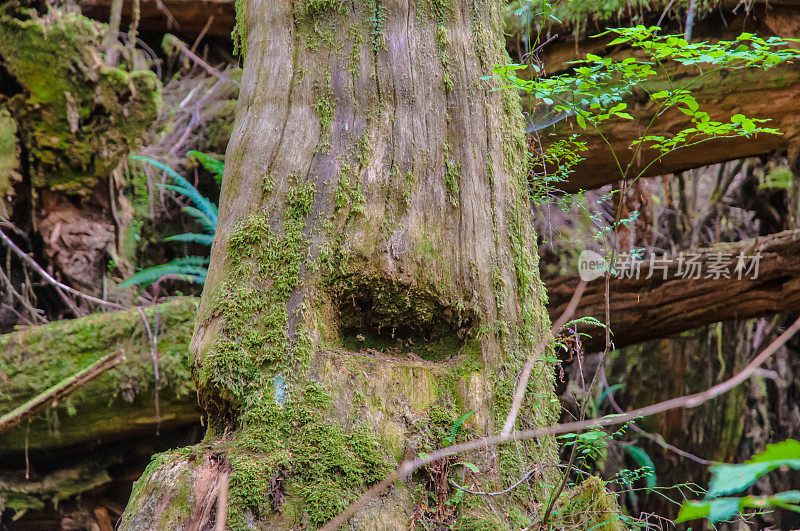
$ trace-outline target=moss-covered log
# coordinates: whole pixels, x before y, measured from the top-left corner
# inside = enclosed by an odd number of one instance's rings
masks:
[[[0,337],[0,407],[6,412],[117,349],[124,348],[127,359],[125,363],[80,388],[62,403],[18,427],[0,435],[0,458],[24,449],[26,445],[32,450],[73,446],[94,441],[120,439],[155,430],[158,422],[167,427],[195,422],[199,415],[186,356],[196,304],[194,299],[182,298],[144,310],[153,333],[157,335],[158,364],[160,375],[159,395],[160,419],[155,414],[155,378],[150,341],[140,314],[136,309],[94,315],[76,320],[56,322],[44,326],[27,328]]]
[[[191,349],[200,399],[209,421],[205,444],[159,457],[135,488],[121,527],[134,530],[163,522],[208,525],[217,519],[213,504],[221,477],[231,477],[226,522],[234,529],[271,525],[314,527],[328,520],[405,455],[420,451],[413,443],[418,426],[399,418],[389,403],[413,403],[415,395],[426,397],[423,426],[453,425],[460,415],[475,409],[468,424],[475,435],[494,431],[507,408],[515,376],[533,343],[548,327],[528,205],[526,147],[517,95],[480,80],[504,55],[499,1],[449,0],[349,3],[336,0],[311,0],[295,3],[254,0],[240,3],[237,42],[246,57],[236,125],[227,152],[218,231]],[[555,478],[555,441],[547,439],[473,458],[481,471],[474,480],[483,486],[511,484],[531,462],[539,463],[537,481],[493,499],[468,496],[451,511],[426,513],[428,503],[445,504],[448,487],[401,500],[404,484],[356,517],[359,527],[371,528],[385,521],[408,523],[415,503],[422,504],[420,516],[480,528],[517,526],[534,519]],[[542,362],[530,383],[531,398],[520,421],[527,426],[553,422],[559,408],[552,392],[552,367]],[[370,346],[398,359],[377,363],[392,368],[384,391],[379,379],[366,376],[362,398],[349,389],[365,370],[363,356]],[[403,352],[429,358],[430,374],[453,373],[454,385],[399,379],[417,363],[404,360]],[[325,369],[336,350],[348,361],[331,373],[342,380],[332,382]],[[369,401],[382,394],[386,401],[370,413]],[[447,442],[436,436],[425,443],[430,448]],[[389,444],[396,424],[398,444]]]

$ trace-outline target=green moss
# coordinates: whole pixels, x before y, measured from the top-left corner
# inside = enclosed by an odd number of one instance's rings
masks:
[[[447,199],[453,206],[458,207],[459,205],[459,183],[461,175],[460,172],[460,165],[448,156],[445,162],[446,167],[444,179],[445,186],[447,190]]]
[[[364,37],[357,27],[352,26],[349,31],[349,37],[352,42],[352,46],[350,55],[349,70],[354,80],[357,77],[360,60],[361,47],[364,42]]]
[[[243,59],[246,54],[247,48],[248,30],[249,18],[246,7],[245,0],[235,0],[235,8],[236,20],[231,35],[233,43],[233,55],[240,55]]]
[[[578,485],[562,494],[555,504],[553,514],[553,527],[557,529],[601,529],[611,531],[621,531],[627,528],[622,519],[615,494],[608,491],[600,478],[593,476],[586,479]]]
[[[262,178],[262,192],[265,197],[270,195],[274,190],[275,184],[275,180],[274,176],[272,172],[267,172]]]
[[[334,204],[335,212],[342,212],[347,206],[351,214],[363,214],[364,209],[365,199],[362,188],[361,182],[354,166],[346,163],[341,165],[339,180],[334,195]]]
[[[135,146],[156,118],[160,104],[160,82],[150,70],[129,72],[125,67],[113,68],[97,62],[96,52],[101,46],[106,28],[76,13],[53,9],[44,19],[18,12],[12,4],[0,7],[0,53],[4,67],[22,86],[25,93],[11,97],[6,104],[25,140],[35,184],[72,194],[88,194],[100,178],[106,178],[117,165],[121,157]]]
[[[0,215],[2,215],[4,208],[2,207],[6,194],[11,191],[12,182],[18,169],[18,151],[16,133],[16,124],[7,109],[0,107]]]
[[[324,84],[316,86],[317,97],[312,106],[318,116],[321,132],[319,146],[320,150],[324,153],[330,153],[330,130],[333,122],[336,103],[336,99],[331,89],[331,75],[330,70],[327,70],[324,77]]]
[[[383,36],[388,11],[386,6],[381,2],[384,0],[365,0],[364,7],[368,15],[370,30],[370,41],[375,54],[380,50],[385,48]]]
[[[304,16],[311,16],[328,11],[339,12],[345,12],[346,8],[343,0],[302,0],[300,4],[300,10]]]
[[[547,28],[557,21],[560,26],[570,27],[577,33],[591,32],[597,27],[603,27],[606,21],[618,25],[620,19],[628,19],[633,23],[649,25],[651,19],[653,24],[666,9],[678,14],[677,18],[685,20],[685,12],[690,4],[690,0],[678,0],[674,2],[667,0],[573,0],[569,2],[551,3],[552,8],[529,10],[527,16],[531,26]],[[512,14],[525,5],[525,1],[516,0],[508,3],[504,10],[508,33],[519,36],[531,30],[525,25],[525,17]],[[695,16],[702,17],[718,7],[718,3],[712,0],[697,0],[694,4]],[[674,15],[666,18],[668,24]]]
[[[402,201],[408,206],[411,204],[413,192],[416,186],[416,178],[414,174],[411,170],[408,170],[405,175],[405,180],[403,184],[402,195]]]

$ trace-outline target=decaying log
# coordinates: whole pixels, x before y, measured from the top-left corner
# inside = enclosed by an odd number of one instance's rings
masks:
[[[655,113],[655,106],[650,103],[628,105],[634,120],[618,120],[606,122],[603,136],[594,131],[581,130],[581,140],[585,141],[588,149],[582,155],[586,158],[576,166],[575,172],[563,188],[569,192],[592,189],[619,181],[622,175],[606,142],[608,141],[624,167],[634,160],[626,177],[663,175],[726,161],[786,150],[797,140],[798,107],[796,103],[800,97],[800,70],[796,65],[790,64],[767,70],[755,69],[711,74],[695,84],[693,92],[704,112],[708,112],[712,120],[728,122],[731,116],[740,113],[749,117],[770,120],[767,125],[782,131],[783,135],[762,134],[745,137],[710,139],[691,147],[679,149],[657,160],[658,154],[653,150],[644,150],[638,155],[628,147],[644,131]],[[688,116],[678,111],[661,116],[648,133],[669,137],[678,131],[692,126]],[[542,143],[546,145],[578,130],[570,121],[560,123],[557,131],[542,136]]]
[[[20,424],[24,419],[37,413],[49,406],[53,407],[83,385],[125,361],[124,350],[119,350],[99,360],[85,369],[57,384],[25,403],[0,418],[0,433]]]
[[[168,32],[180,35],[193,41],[206,28],[205,35],[229,38],[235,23],[235,0],[146,0],[140,3],[140,19],[139,26],[143,31],[160,33]],[[79,4],[84,15],[104,22],[108,21],[113,0],[80,0]],[[129,24],[133,1],[123,0],[123,30]]]
[[[74,392],[71,396],[20,426],[0,434],[0,458],[23,449],[62,448],[104,439],[111,440],[135,436],[144,432],[155,432],[158,424],[165,428],[195,422],[199,417],[186,354],[192,331],[196,301],[190,298],[180,298],[145,310],[151,329],[157,336],[161,380],[160,397],[160,418],[155,418],[154,397],[154,372],[149,343],[141,316],[136,309],[96,314],[83,318],[23,329],[0,337],[0,415],[13,410],[21,404],[118,349],[125,349],[127,360],[115,370],[104,373]]]
[[[674,256],[667,267],[667,281],[663,280],[664,273],[659,268],[648,280],[649,263],[646,259],[642,265],[640,278],[612,279],[610,286],[610,314],[614,345],[619,347],[668,336],[715,322],[741,320],[775,314],[800,308],[800,230],[791,230],[768,236],[696,251],[700,262],[707,264],[710,256],[719,252],[731,255],[730,278],[706,278],[706,268],[702,272],[702,278],[676,278],[679,260]],[[553,319],[562,313],[579,281],[578,275],[545,280],[549,296],[548,311]],[[592,316],[605,321],[605,282],[600,278],[589,283],[574,316]],[[747,274],[739,281],[733,273],[737,256],[743,252],[748,256],[761,254],[757,279]],[[603,349],[603,336],[595,331],[593,338],[584,344],[589,351]]]

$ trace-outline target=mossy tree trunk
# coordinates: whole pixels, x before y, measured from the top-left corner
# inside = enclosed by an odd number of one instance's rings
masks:
[[[229,474],[227,523],[230,528],[316,526],[328,520],[405,457],[445,444],[460,416],[474,409],[458,437],[480,435],[500,429],[520,366],[547,325],[526,185],[528,169],[518,96],[479,79],[505,58],[498,0],[375,0],[364,2],[247,0],[238,12],[240,44],[246,57],[237,120],[228,149],[217,236],[191,348],[200,400],[209,427],[204,444],[160,455],[137,484],[122,523],[124,529],[200,527],[216,520],[215,500],[221,481]],[[357,528],[401,528],[423,518],[449,525],[457,520],[481,529],[524,525],[536,517],[556,473],[555,441],[544,439],[471,456],[482,472],[463,478],[485,491],[506,487],[535,466],[531,480],[502,497],[465,499],[451,509],[446,479],[426,495],[402,483],[355,518]],[[529,384],[531,398],[519,423],[526,426],[548,425],[558,417],[551,367],[542,361]]]

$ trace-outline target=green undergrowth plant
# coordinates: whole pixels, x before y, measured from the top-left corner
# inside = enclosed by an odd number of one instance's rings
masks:
[[[800,58],[800,50],[788,47],[798,39],[762,38],[751,33],[743,33],[734,40],[713,42],[689,42],[681,36],[657,34],[661,28],[640,26],[629,28],[613,28],[596,36],[614,36],[608,45],[627,49],[620,57],[587,54],[585,59],[571,62],[568,73],[544,78],[538,65],[513,63],[495,66],[492,75],[484,78],[500,80],[503,89],[516,89],[526,95],[531,116],[528,130],[536,133],[564,120],[573,120],[579,129],[578,133],[532,150],[534,170],[530,185],[533,203],[563,202],[564,195],[555,192],[572,174],[586,147],[585,133],[596,134],[609,150],[623,185],[619,193],[624,195],[631,185],[668,154],[697,145],[712,139],[754,136],[760,134],[782,134],[779,130],[766,125],[767,120],[735,114],[725,120],[716,120],[700,108],[695,91],[709,76],[742,69],[766,69]],[[622,149],[614,149],[607,134],[607,122],[614,120],[633,120],[630,104],[644,98],[652,108],[642,134]],[[670,135],[652,133],[656,125],[676,113],[684,113],[691,123]],[[609,237],[621,224],[630,224],[634,219],[617,219],[606,232]],[[641,154],[647,151],[655,154],[650,160],[640,166]],[[573,204],[576,197],[570,196],[566,203]]]
[[[216,229],[218,212],[217,206],[204,196],[186,179],[170,167],[152,158],[133,154],[130,159],[147,163],[161,170],[171,177],[175,184],[156,183],[157,186],[170,190],[189,199],[196,206],[184,206],[181,210],[196,220],[204,229],[204,233],[184,233],[164,238],[165,242],[175,242],[194,243],[208,246],[212,244]],[[187,256],[174,259],[168,263],[143,269],[121,283],[119,287],[123,288],[134,285],[149,285],[162,279],[169,278],[200,284],[205,282],[209,260],[208,256]],[[207,154],[192,150],[186,156],[193,158],[211,173],[217,182],[221,182],[225,164]]]
[[[749,488],[762,476],[779,469],[789,469],[800,470],[800,441],[789,439],[782,442],[768,445],[764,451],[756,454],[743,464],[715,464],[710,467],[711,478],[705,499],[697,501],[684,501],[675,523],[685,522],[698,519],[708,519],[711,524],[732,519],[750,509],[761,511],[779,508],[800,513],[800,490],[793,490],[765,496],[732,496]]]

